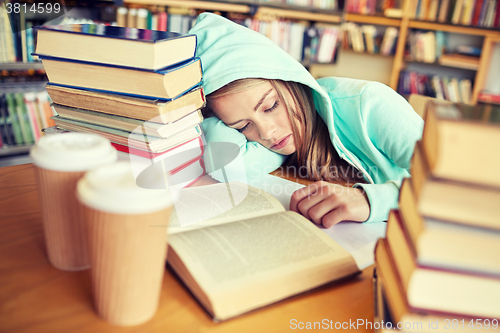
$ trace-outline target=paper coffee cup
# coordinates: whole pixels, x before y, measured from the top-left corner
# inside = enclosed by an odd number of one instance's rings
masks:
[[[31,151],[30,154],[34,161],[43,221],[47,252],[48,257],[53,266],[62,270],[73,271],[85,269],[90,267],[88,255],[86,230],[79,203],[76,198],[76,183],[83,175],[85,171],[100,165],[116,161],[117,153],[108,140],[97,135],[77,133],[65,133],[42,137]]]
[[[132,172],[132,164],[128,162],[118,162],[89,171],[77,184],[77,194],[85,213],[88,228],[93,294],[96,311],[105,320],[115,325],[128,326],[140,324],[152,318],[157,310],[165,266],[167,250],[167,226],[174,201],[167,184],[164,173],[153,173],[147,177],[151,186],[144,188],[137,185]]]

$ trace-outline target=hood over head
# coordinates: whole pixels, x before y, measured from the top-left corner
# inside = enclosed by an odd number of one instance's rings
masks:
[[[201,58],[203,70],[203,88],[207,95],[227,84],[238,79],[249,78],[277,79],[285,81],[294,81],[309,86],[312,90],[316,108],[326,124],[333,124],[333,119],[325,119],[325,117],[332,117],[332,107],[328,95],[306,69],[290,55],[283,50],[268,38],[259,33],[231,21],[218,15],[210,13],[203,13],[199,15],[195,26],[188,32],[197,35],[197,47],[196,56]]]

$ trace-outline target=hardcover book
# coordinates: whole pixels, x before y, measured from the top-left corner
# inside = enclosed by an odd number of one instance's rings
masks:
[[[101,112],[113,115],[166,124],[175,121],[204,106],[205,100],[202,87],[198,87],[172,100],[164,100],[153,98],[141,98],[125,95],[87,90],[60,86],[51,84],[47,84],[46,89],[54,103],[66,106],[94,111]]]
[[[196,35],[188,35],[171,32],[90,24],[75,24],[73,25],[43,26],[37,28],[38,34],[36,53],[40,55],[115,65],[155,70],[179,63],[194,57],[196,49]]]
[[[230,182],[191,188],[181,190],[179,200],[172,215],[168,229],[169,233],[169,247],[167,259],[169,264],[208,312],[218,320],[225,320],[339,279],[355,274],[359,271],[352,255],[334,241],[320,229],[300,214],[285,210],[278,200],[266,192],[241,183]],[[200,215],[213,217],[207,220],[199,220]],[[193,211],[193,200],[196,200],[196,209]],[[214,206],[214,199],[220,204]]]
[[[448,332],[452,329],[462,333],[473,333],[481,329],[483,318],[473,317],[462,317],[456,314],[448,314],[431,311],[419,310],[412,309],[409,305],[394,259],[394,255],[396,250],[391,247],[387,239],[379,239],[375,251],[375,258],[377,273],[377,284],[381,286],[382,304],[386,303],[390,318],[394,328],[398,326],[403,329],[394,332],[417,333],[427,331],[442,333]],[[498,320],[492,320],[487,318],[483,321],[493,332],[498,332]],[[460,293],[460,289],[455,292]]]
[[[177,145],[181,144],[197,137],[201,136],[201,130],[200,126],[197,126],[185,131],[183,131],[171,137],[167,138],[150,137],[141,133],[129,132],[102,126],[85,123],[62,118],[56,116],[51,118],[55,121],[58,128],[70,131],[74,131],[84,133],[92,133],[101,135],[107,138],[112,142],[155,153],[163,152]]]
[[[175,66],[153,71],[148,71],[137,68],[120,67],[95,63],[40,56],[50,82],[60,85],[98,90],[108,92],[123,93],[127,94],[165,99],[174,99],[200,84],[202,77],[201,61],[198,57]]]
[[[202,122],[203,118],[200,110],[195,111],[179,119],[168,124],[161,124],[151,121],[146,121],[125,117],[112,115],[105,113],[98,112],[68,107],[56,104],[52,104],[60,119],[61,118],[108,127],[130,132],[135,132],[139,127],[146,135],[150,136],[166,138],[173,136],[184,130],[195,127]]]

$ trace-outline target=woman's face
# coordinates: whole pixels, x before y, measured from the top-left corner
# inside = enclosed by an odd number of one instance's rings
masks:
[[[292,129],[286,108],[283,101],[279,99],[277,91],[273,87],[269,81],[243,91],[219,97],[212,101],[212,108],[218,118],[222,120],[226,125],[239,131],[244,134],[249,141],[254,141],[258,142],[268,149],[283,155],[289,155],[295,152],[296,150]],[[292,100],[285,88],[285,97],[288,102]],[[292,109],[296,106],[291,105]]]

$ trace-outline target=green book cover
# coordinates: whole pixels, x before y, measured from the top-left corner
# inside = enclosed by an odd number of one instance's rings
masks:
[[[18,115],[16,108],[14,96],[12,93],[8,93],[5,95],[7,102],[8,107],[10,122],[12,123],[12,127],[15,140],[15,141],[17,145],[21,145],[25,143],[23,137],[21,129],[21,127]]]
[[[29,116],[27,108],[24,101],[24,97],[23,93],[16,93],[15,96],[16,103],[16,108],[19,119],[21,130],[25,144],[32,144],[35,142],[33,134],[31,128]]]

